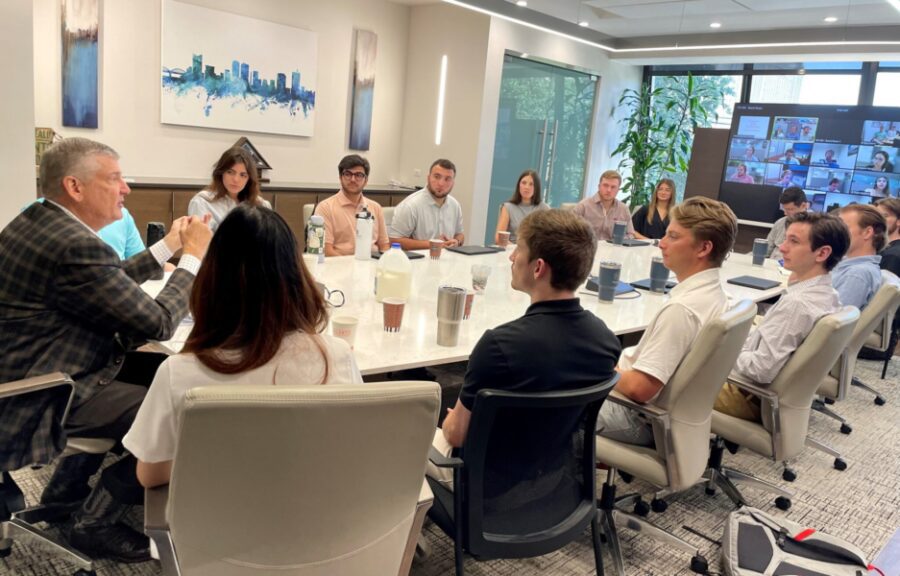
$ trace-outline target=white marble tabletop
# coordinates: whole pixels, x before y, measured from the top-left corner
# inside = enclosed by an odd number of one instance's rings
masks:
[[[350,315],[360,319],[354,349],[358,365],[364,375],[466,360],[484,331],[521,316],[529,306],[529,297],[510,288],[510,251],[471,257],[444,251],[438,261],[425,258],[412,260],[413,277],[411,295],[406,305],[401,330],[395,334],[383,331],[382,306],[374,300],[374,278],[377,261],[357,261],[351,256],[330,258],[312,269],[314,276],[332,290],[339,289],[345,293],[346,305],[332,310],[332,316]],[[471,267],[474,263],[490,265],[492,270],[485,292],[475,296],[471,316],[461,324],[458,344],[453,347],[437,346],[436,341],[437,322],[436,307],[438,286],[451,285],[471,288]],[[640,290],[621,296],[611,303],[600,302],[595,295],[579,292],[582,305],[600,318],[618,335],[642,331],[669,297]],[[749,254],[731,254],[722,269],[722,281],[730,298],[760,301],[778,295],[787,281],[775,261],[767,260],[763,267],[751,266]],[[600,242],[595,260],[594,275],[601,260],[613,260],[622,263],[621,280],[628,282],[649,277],[650,257],[660,254],[658,247],[619,247]],[[770,290],[762,291],[724,283],[727,279],[742,275],[749,275],[779,281],[783,285]],[[160,343],[160,350],[175,353],[180,350],[190,330],[190,323],[183,323],[170,341]],[[147,292],[156,295],[165,280],[148,282],[143,285]]]

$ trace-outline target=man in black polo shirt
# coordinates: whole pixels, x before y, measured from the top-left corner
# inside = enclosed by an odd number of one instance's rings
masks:
[[[589,224],[570,211],[548,210],[531,213],[520,224],[516,249],[511,254],[511,288],[530,294],[531,304],[523,317],[485,332],[471,354],[463,388],[455,406],[449,409],[442,428],[436,431],[433,444],[443,455],[449,455],[454,447],[461,447],[465,441],[476,394],[482,389],[498,389],[535,392],[563,389],[574,389],[595,385],[612,377],[621,350],[619,341],[603,322],[592,313],[584,310],[574,292],[586,279],[593,264],[596,240]],[[452,470],[438,468],[429,463],[426,474],[445,483],[452,480]],[[506,422],[501,428],[514,435],[529,423],[523,422]]]

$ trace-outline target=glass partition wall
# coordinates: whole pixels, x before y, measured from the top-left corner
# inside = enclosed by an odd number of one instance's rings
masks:
[[[557,208],[563,203],[579,201],[582,195],[598,77],[585,73],[507,54],[505,58],[502,75],[485,239],[485,243],[492,244],[501,204],[512,196],[519,176],[526,169],[536,170],[541,179],[543,201]]]

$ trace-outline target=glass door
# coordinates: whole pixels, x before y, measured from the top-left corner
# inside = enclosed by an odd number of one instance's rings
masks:
[[[492,245],[500,206],[512,196],[518,177],[524,170],[533,169],[541,176],[543,201],[557,208],[563,203],[580,201],[582,195],[598,77],[588,74],[506,54],[502,75],[485,242]]]

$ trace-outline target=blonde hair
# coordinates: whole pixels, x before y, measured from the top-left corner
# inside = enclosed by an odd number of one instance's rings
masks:
[[[696,241],[709,241],[713,244],[709,257],[710,261],[717,266],[721,266],[734,243],[737,235],[737,220],[735,215],[728,205],[719,201],[704,197],[693,197],[671,209],[670,218],[681,226],[690,230]]]
[[[600,179],[601,181],[607,179],[613,179],[618,180],[621,185],[622,180],[622,176],[615,170],[606,170],[601,174]]]

